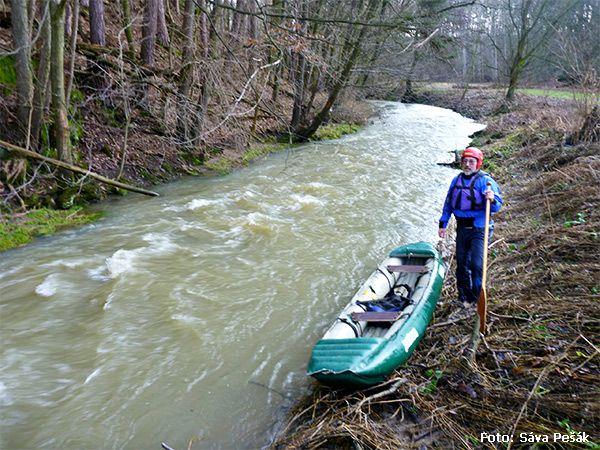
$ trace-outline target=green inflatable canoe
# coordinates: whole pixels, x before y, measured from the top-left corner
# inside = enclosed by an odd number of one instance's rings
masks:
[[[423,336],[433,314],[441,291],[444,275],[444,267],[439,254],[431,244],[424,242],[403,245],[391,252],[365,282],[315,346],[308,364],[307,373],[323,384],[331,386],[371,386],[382,381],[409,358]]]

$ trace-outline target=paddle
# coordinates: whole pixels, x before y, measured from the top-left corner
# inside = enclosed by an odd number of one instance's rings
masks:
[[[487,297],[486,290],[487,268],[488,245],[489,233],[490,209],[491,200],[486,199],[485,226],[484,233],[483,256],[483,262],[482,285],[478,305],[478,309],[477,311],[480,318],[480,332],[483,333],[486,331],[486,319]],[[487,185],[488,190],[492,189],[489,181]]]

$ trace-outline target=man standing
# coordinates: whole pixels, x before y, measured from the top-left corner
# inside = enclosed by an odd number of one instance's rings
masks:
[[[453,213],[457,222],[456,253],[456,275],[459,300],[465,306],[476,305],[479,299],[482,284],[486,199],[491,201],[490,210],[492,214],[500,209],[502,202],[498,185],[488,174],[480,170],[483,160],[483,154],[478,148],[470,147],[463,152],[461,158],[461,166],[463,171],[452,180],[444,205],[442,215],[439,221],[438,235],[443,239],[446,235],[446,228]],[[489,232],[490,239],[493,232],[493,222],[490,217]]]

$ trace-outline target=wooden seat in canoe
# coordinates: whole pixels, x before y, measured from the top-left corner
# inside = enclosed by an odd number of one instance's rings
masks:
[[[428,267],[421,265],[388,265],[387,267],[388,271],[393,272],[416,273],[424,273],[428,271]]]
[[[402,311],[368,311],[366,312],[354,312],[350,313],[352,320],[356,321],[379,322],[393,322],[399,319],[402,315]]]

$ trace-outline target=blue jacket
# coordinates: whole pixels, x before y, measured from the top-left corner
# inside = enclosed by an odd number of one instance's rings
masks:
[[[445,200],[442,215],[439,221],[439,228],[446,228],[453,213],[457,218],[474,218],[473,226],[479,228],[483,228],[485,224],[485,209],[467,210],[456,209],[451,203],[451,199],[453,188],[457,181],[463,174],[461,171],[452,181]],[[491,181],[491,188],[495,194],[495,198],[490,207],[491,215],[499,210],[502,204],[500,189],[496,182],[485,172],[479,171],[470,176],[476,176],[479,172],[483,175],[476,180],[473,187],[482,194],[487,190],[487,183]],[[493,222],[490,216],[490,226]]]

